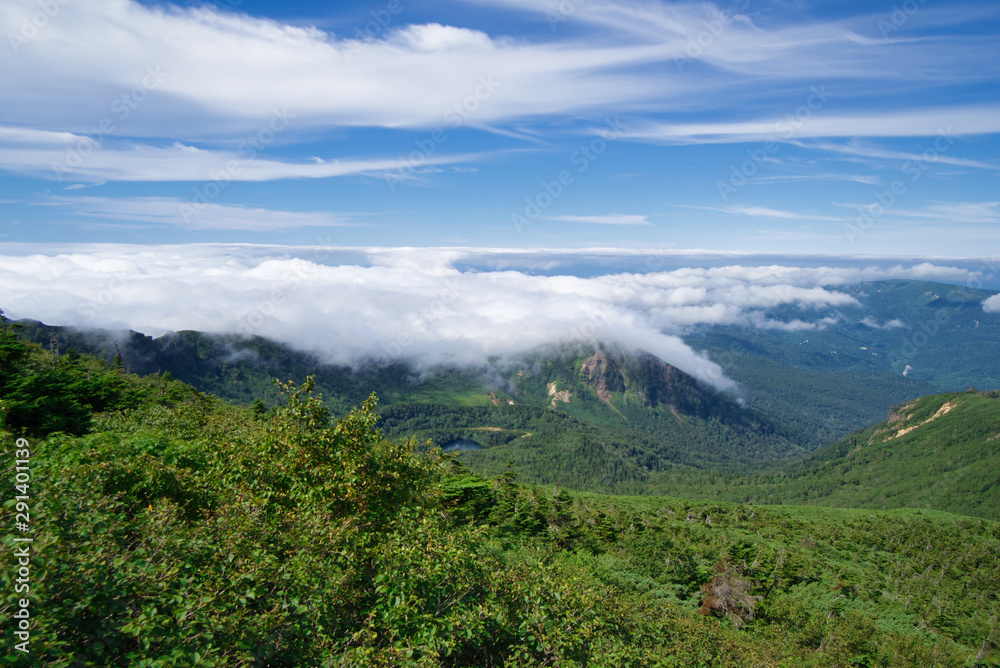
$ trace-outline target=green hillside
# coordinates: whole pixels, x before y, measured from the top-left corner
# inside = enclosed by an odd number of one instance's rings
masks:
[[[783,324],[825,316],[832,319],[819,328],[784,331],[779,328],[720,326],[690,333],[684,340],[696,350],[704,350],[744,389],[746,401],[789,429],[797,429],[809,448],[827,444],[883,418],[891,406],[923,395],[964,390],[969,387],[1000,387],[1000,319],[983,312],[982,301],[998,293],[927,281],[895,280],[871,282],[839,288],[856,299],[860,306],[848,306],[831,313],[806,313],[793,306],[772,309],[765,317]]]
[[[926,510],[866,511],[686,501],[673,498],[610,497],[521,484],[509,470],[489,479],[473,474],[455,460],[379,434],[373,399],[336,422],[306,383],[281,387],[285,403],[271,411],[229,405],[175,380],[131,375],[115,364],[20,343],[5,327],[0,332],[0,453],[10,474],[14,458],[30,460],[24,510],[6,495],[5,554],[14,553],[15,539],[30,535],[29,590],[14,591],[14,570],[0,570],[0,623],[5,632],[4,661],[13,666],[460,666],[881,666],[1000,666],[1000,567],[1000,523]],[[16,651],[14,613],[30,611],[30,655]],[[933,406],[918,404],[893,429],[933,417]],[[30,512],[29,530],[12,533],[14,512]],[[957,407],[903,437],[956,414]]]
[[[924,397],[896,408],[890,419],[853,434],[808,456],[773,466],[752,475],[676,467],[662,472],[646,472],[633,469],[598,488],[620,493],[681,496],[686,498],[746,503],[795,504],[878,509],[907,508],[926,508],[1000,520],[1000,400],[997,393],[972,391]],[[525,479],[550,483],[552,474],[541,461],[522,462]],[[502,448],[494,450],[495,460],[487,470],[498,471]]]
[[[766,503],[793,503],[868,508],[931,508],[1000,520],[1000,402],[997,393],[972,391],[924,397],[896,408],[889,420],[870,427],[818,451],[799,464],[786,466],[776,472],[752,476],[723,476],[714,478],[707,486],[703,477],[668,473],[645,489],[651,493],[657,490],[700,498],[716,498],[734,501]]]

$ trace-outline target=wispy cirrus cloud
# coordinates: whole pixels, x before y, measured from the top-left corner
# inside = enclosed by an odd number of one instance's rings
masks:
[[[346,216],[339,216],[329,212],[308,212],[286,211],[208,202],[195,205],[189,200],[167,197],[112,198],[107,197],[52,197],[41,204],[59,208],[74,216],[111,221],[128,221],[194,230],[233,230],[258,232],[309,227],[337,227],[357,224]]]
[[[951,156],[937,150],[923,154],[892,150],[864,143],[856,139],[843,144],[828,142],[803,142],[797,141],[789,142],[804,149],[813,150],[827,151],[854,157],[907,162],[930,162],[981,169],[994,170],[1000,169],[1000,164],[993,164],[986,162]]]
[[[1000,106],[989,105],[975,106],[895,110],[876,114],[816,114],[800,123],[779,119],[708,123],[649,123],[625,130],[622,137],[627,139],[681,144],[716,143],[736,143],[789,140],[807,138],[854,137],[931,137],[944,134],[957,136],[1000,133]],[[827,145],[828,150],[835,150],[832,145]]]
[[[931,204],[921,210],[904,209],[893,211],[894,215],[904,218],[920,218],[946,222],[982,224],[1000,223],[1000,202],[992,201],[988,202],[969,202],[939,203]]]
[[[485,160],[498,154],[421,154],[413,165],[393,156],[370,158],[313,158],[297,162],[264,158],[252,145],[236,149],[206,149],[177,142],[161,145],[106,140],[99,142],[85,135],[59,132],[36,131],[29,133],[8,132],[18,138],[16,145],[0,145],[0,169],[49,179],[94,182],[121,181],[264,181],[286,179],[320,179],[361,174],[376,175],[393,172],[395,179],[403,180],[418,168]],[[401,172],[400,165],[410,168]]]
[[[846,222],[854,219],[849,218],[797,212],[760,206],[736,205],[727,205],[719,207],[699,206],[688,206],[683,208],[689,208],[744,215],[754,217],[788,220],[839,222]]]
[[[15,49],[12,67],[0,69],[0,83],[9,99],[0,111],[0,123],[79,131],[109,115],[109,107],[137,84],[147,66],[161,67],[165,78],[128,119],[128,132],[136,137],[171,136],[187,142],[255,128],[276,106],[292,109],[302,130],[360,127],[425,128],[460,124],[485,126],[554,115],[597,113],[610,108],[641,113],[730,107],[734,93],[751,99],[760,95],[763,81],[774,88],[847,78],[884,82],[883,88],[944,79],[989,80],[995,41],[982,35],[966,35],[944,47],[935,40],[863,40],[858,37],[876,26],[872,16],[845,21],[759,21],[747,3],[728,5],[659,2],[621,3],[597,1],[575,4],[566,21],[600,28],[602,39],[553,31],[526,39],[440,23],[412,24],[405,14],[379,34],[363,39],[299,25],[199,6],[146,5],[130,0],[73,0],[33,38]],[[821,136],[868,135],[856,130],[860,123],[888,137],[925,132],[930,119],[952,118],[957,132],[987,132],[989,110],[973,106],[828,119]],[[751,121],[727,126],[655,125],[633,135],[636,139],[704,141],[773,135]],[[0,34],[15,33],[38,6],[31,0],[11,0],[0,7]],[[543,13],[553,10],[551,5],[506,0],[490,4]],[[684,60],[707,65],[695,78],[672,66]],[[469,98],[475,98],[475,113],[460,113]],[[693,50],[707,29],[711,44]],[[921,21],[935,13],[922,9]]]
[[[648,77],[619,71],[671,57],[661,44],[638,44],[619,40],[603,46],[571,41],[533,43],[440,23],[410,24],[402,21],[372,39],[343,37],[309,26],[293,26],[273,20],[220,11],[208,6],[184,9],[169,5],[149,6],[128,0],[76,0],[61,7],[59,16],[13,54],[17,66],[0,69],[0,84],[12,100],[0,110],[0,123],[82,129],[109,115],[113,102],[137,84],[146,66],[155,66],[164,72],[163,80],[127,121],[132,136],[171,136],[191,140],[217,137],[221,132],[251,131],[277,107],[292,109],[300,130],[359,127],[426,128],[479,124],[640,102],[663,96],[666,91],[642,84]],[[31,0],[14,0],[0,9],[0,34],[17,31],[24,16],[38,9]],[[464,113],[463,106],[471,98],[476,114]],[[74,105],[58,104],[69,95]]]
[[[881,181],[878,175],[869,175],[825,173],[819,173],[817,174],[791,174],[755,177],[751,177],[747,178],[747,183],[770,184],[776,184],[791,183],[811,181],[825,181],[829,180],[836,181],[843,181],[859,183],[869,185],[878,185]]]
[[[568,215],[550,216],[543,218],[546,220],[581,223],[607,225],[651,225],[646,215],[612,214],[606,215]]]
[[[954,223],[979,224],[1000,223],[1000,202],[994,201],[985,202],[941,202],[931,203],[921,209],[892,208],[882,214],[886,219],[930,221],[937,223]],[[835,203],[835,205],[859,210],[869,210],[873,207],[872,203],[863,204],[855,203]]]
[[[675,2],[671,0],[475,0],[419,5],[403,2],[371,23],[372,9],[348,2],[315,9],[322,24],[313,24],[273,0],[239,6],[123,0],[60,0],[56,14],[39,14],[39,0],[0,2],[0,34],[6,37],[0,80],[0,169],[30,185],[10,179],[8,197],[52,187],[30,179],[58,180],[67,191],[104,183],[100,194],[127,200],[117,211],[79,211],[79,218],[175,228],[160,239],[183,239],[182,229],[152,197],[139,205],[137,195],[177,193],[151,183],[218,184],[275,181],[266,201],[276,210],[292,213],[284,224],[255,209],[251,187],[227,189],[227,207],[183,223],[222,230],[309,227],[341,219],[340,208],[363,212],[389,192],[396,200],[393,243],[503,243],[508,229],[489,223],[566,169],[574,179],[554,211],[580,213],[523,231],[526,244],[557,239],[555,228],[579,223],[593,242],[635,244],[652,237],[694,247],[794,250],[824,249],[833,215],[821,209],[793,213],[831,201],[867,201],[894,182],[894,173],[941,129],[966,138],[937,159],[938,166],[976,170],[971,178],[924,181],[893,206],[913,212],[936,200],[990,201],[996,166],[991,135],[1000,132],[998,5],[922,3],[887,32],[879,22],[893,21],[894,7],[738,0]],[[656,218],[602,212],[661,211],[683,193],[697,204],[741,202],[747,191],[718,199],[719,186],[734,183],[774,184],[761,206],[695,217],[683,228],[647,224]],[[905,226],[930,219],[889,213],[864,238],[871,250],[939,252],[942,243],[906,234]],[[29,202],[7,211],[27,223],[48,223]],[[967,231],[949,237],[956,254],[977,252]],[[336,202],[327,218],[297,208],[303,202]],[[616,121],[615,143],[592,134],[609,117]],[[395,182],[435,185],[435,191],[396,193]],[[49,18],[27,38],[20,37],[36,15]],[[277,111],[290,120],[277,133],[270,124]],[[760,230],[749,230],[740,216],[755,217]],[[551,174],[534,155],[551,157]],[[625,174],[642,174],[626,183],[612,180]]]
[[[709,3],[639,1],[625,3],[612,0],[589,0],[580,3],[561,0],[466,0],[472,4],[500,6],[543,15],[553,28],[569,24],[589,25],[602,30],[628,35],[629,39],[675,45],[679,39],[682,47],[676,56],[691,63],[703,63],[712,67],[699,69],[699,73],[714,77],[723,72],[749,78],[749,82],[780,79],[820,80],[847,77],[867,79],[921,76],[924,80],[940,78],[963,58],[957,51],[943,52],[938,39],[925,36],[918,39],[885,35],[878,22],[891,20],[894,7],[875,8],[847,19],[781,22],[749,0]],[[924,7],[914,16],[906,16],[909,27],[948,26],[993,20],[998,16],[997,8],[969,5],[962,11],[949,11],[944,8]],[[972,34],[963,47],[972,51],[993,52],[990,38]],[[988,77],[987,71],[972,72],[959,67],[969,78]],[[889,53],[897,54],[904,60],[897,60]]]

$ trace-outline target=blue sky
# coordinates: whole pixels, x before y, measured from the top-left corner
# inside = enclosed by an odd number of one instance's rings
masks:
[[[396,0],[329,4],[257,1],[165,4],[118,0],[13,0],[0,7],[0,87],[0,244],[86,243],[171,244],[208,243],[309,244],[318,239],[339,246],[602,247],[860,255],[992,257],[1000,250],[1000,7],[991,3],[734,1],[717,3],[607,2],[600,0]]]

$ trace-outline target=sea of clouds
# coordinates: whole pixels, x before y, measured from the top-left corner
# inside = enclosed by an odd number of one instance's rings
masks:
[[[155,336],[179,330],[258,335],[315,353],[329,362],[353,364],[372,359],[412,361],[420,365],[483,363],[488,357],[514,355],[543,345],[582,340],[646,351],[721,390],[736,389],[717,364],[683,342],[682,335],[698,327],[717,324],[780,329],[817,329],[838,321],[841,312],[860,314],[858,300],[838,289],[867,280],[916,279],[976,285],[982,274],[972,265],[890,261],[849,261],[834,258],[777,262],[772,258],[730,256],[709,258],[675,251],[518,251],[451,248],[383,248],[363,249],[222,245],[147,246],[92,245],[45,249],[19,248],[16,253],[0,254],[0,306],[9,316],[80,328],[131,329]],[[795,318],[772,319],[769,309],[793,306]],[[983,308],[1000,312],[1000,301],[992,297]],[[870,322],[869,326],[900,327],[904,324]]]

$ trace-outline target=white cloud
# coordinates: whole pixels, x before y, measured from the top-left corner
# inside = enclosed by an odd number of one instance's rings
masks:
[[[489,36],[483,32],[433,23],[424,25],[410,25],[394,34],[395,38],[401,42],[421,51],[476,51],[493,48],[493,43]]]
[[[16,144],[34,143],[43,144],[68,144],[80,141],[89,141],[85,138],[68,132],[56,132],[20,127],[8,127],[0,126],[0,142]]]
[[[945,153],[951,146],[953,142],[948,132],[941,133],[940,148],[933,145],[928,146],[924,153],[914,153],[891,150],[863,143],[855,139],[844,144],[839,144],[831,142],[806,142],[792,141],[791,143],[802,148],[828,151],[858,157],[894,160],[906,162],[914,162],[919,164],[936,163],[993,170],[1000,169],[1000,165],[950,156]]]
[[[780,118],[746,121],[709,123],[650,123],[624,131],[621,137],[636,140],[682,144],[755,142],[772,140],[777,141],[806,138],[851,137],[943,137],[1000,133],[1000,106],[976,106],[890,111],[877,114],[858,114],[854,115],[819,113],[810,112],[803,120]],[[939,161],[951,164],[960,164],[946,158]]]
[[[350,221],[327,212],[306,212],[284,211],[164,197],[117,198],[95,197],[54,197],[42,203],[64,209],[74,215],[114,220],[122,220],[177,227],[185,229],[263,231],[321,226],[326,227],[349,225]]]
[[[874,329],[891,329],[902,328],[906,326],[902,320],[896,319],[889,320],[884,323],[879,323],[877,319],[872,316],[868,316],[860,321],[861,324]]]
[[[646,215],[613,214],[607,215],[580,216],[570,215],[552,216],[544,218],[547,220],[609,225],[651,225]]]
[[[204,149],[175,142],[169,146],[105,141],[98,142],[84,135],[40,131],[24,135],[13,145],[0,145],[0,169],[18,173],[30,173],[45,179],[92,181],[262,181],[299,178],[326,178],[362,174],[392,174],[393,179],[406,180],[414,171],[432,166],[481,160],[488,156],[483,154],[450,155],[418,153],[413,159],[397,157],[324,159],[297,162],[281,161],[262,157],[258,149],[263,150],[262,144],[244,145],[235,150]],[[13,129],[0,127],[0,131]]]
[[[504,255],[508,251],[461,249],[348,249],[204,245],[147,247],[104,245],[0,257],[0,275],[5,311],[11,316],[36,318],[53,324],[133,329],[154,335],[179,329],[257,334],[317,353],[331,361],[349,363],[372,357],[412,358],[424,364],[481,362],[491,355],[513,355],[543,344],[589,339],[644,350],[722,390],[736,387],[714,363],[689,348],[679,336],[693,326],[718,324],[807,329],[827,326],[838,310],[857,307],[856,299],[829,287],[873,279],[969,277],[967,270],[924,264],[908,267],[856,267],[724,266],[582,277],[533,275],[517,270],[459,270],[455,266]],[[789,323],[768,320],[763,312],[782,304],[798,307],[802,317]],[[553,254],[536,250],[533,263],[545,262]],[[633,266],[643,267],[642,254],[634,253]],[[579,251],[577,257],[593,256],[594,251]]]
[[[579,25],[596,27],[600,38],[553,30],[515,38],[439,23],[419,24],[405,11],[363,39],[349,27],[341,34],[202,6],[189,8],[122,0],[76,0],[58,3],[58,12],[30,38],[14,45],[9,67],[0,68],[0,86],[6,93],[0,123],[82,132],[104,117],[126,126],[130,136],[198,139],[255,130],[278,107],[289,107],[303,130],[356,126],[438,127],[448,123],[447,111],[472,96],[478,100],[467,124],[485,126],[552,114],[592,113],[614,108],[640,112],[732,107],[734,98],[757,98],[766,85],[787,90],[789,85],[846,78],[884,83],[883,89],[932,80],[984,81],[992,78],[993,37],[962,33],[960,39],[888,40],[859,39],[859,34],[876,27],[872,16],[857,16],[851,24],[838,21],[775,24],[732,9],[732,3],[612,2],[603,1],[544,3],[503,0],[493,4],[562,16]],[[952,123],[957,133],[995,130],[987,109],[974,108],[817,120],[822,136],[924,133],[931,118]],[[753,124],[661,126],[649,138],[670,140],[771,135],[774,128]],[[19,35],[28,17],[40,10],[36,0],[8,0],[0,5],[0,35]],[[142,84],[148,66],[162,69],[163,79],[124,106],[114,105]],[[923,17],[979,19],[975,13],[922,9]],[[703,65],[693,77],[686,63]]]
[[[1000,295],[995,295],[988,298],[983,302],[983,310],[988,313],[1000,313]]]
[[[889,81],[921,75],[925,80],[946,71],[962,71],[955,65],[972,52],[992,53],[991,38],[972,34],[959,48],[944,50],[935,38],[913,39],[885,39],[878,22],[892,19],[892,8],[878,7],[875,13],[856,15],[849,20],[781,22],[780,12],[762,10],[752,2],[743,0],[714,3],[600,0],[466,0],[471,3],[495,5],[543,14],[553,29],[567,23],[595,26],[603,33],[620,33],[635,41],[657,42],[674,48],[673,59],[680,59],[682,72],[697,62],[712,65],[697,72],[711,77],[720,70],[737,75],[752,86],[762,78],[783,78],[813,81],[842,77],[884,77]],[[960,12],[943,8],[922,7],[916,17],[907,15],[907,28],[952,26],[996,19],[996,7],[970,8]],[[990,76],[984,72],[968,72],[966,76]]]
[[[822,173],[824,174],[810,174],[782,175],[758,177],[752,177],[747,179],[747,183],[759,183],[763,184],[776,183],[790,183],[814,180],[839,180],[851,182],[861,183],[869,185],[879,185],[881,182],[879,176],[870,176],[851,174]]]
[[[985,202],[939,202],[927,205],[922,209],[888,209],[885,218],[922,221],[927,220],[944,223],[985,224],[1000,222],[1000,202],[994,201]],[[867,204],[851,203],[834,203],[838,206],[857,209],[859,211],[870,211],[875,210],[882,205],[876,202]]]
[[[83,130],[105,118],[136,136],[205,138],[256,130],[278,106],[296,115],[297,130],[356,126],[399,127],[452,127],[448,111],[470,99],[476,110],[464,121],[479,125],[542,114],[598,109],[613,103],[634,103],[663,96],[664,89],[642,84],[648,77],[624,75],[614,70],[670,58],[661,45],[628,43],[620,39],[600,47],[588,42],[532,43],[490,36],[481,31],[439,24],[409,25],[404,16],[369,39],[335,35],[312,27],[300,27],[207,7],[182,9],[168,5],[151,7],[127,0],[73,0],[15,52],[11,67],[0,69],[0,86],[5,90],[6,103],[0,111],[0,123]],[[0,7],[0,34],[19,33],[24,17],[39,10],[33,0],[13,0]],[[127,96],[148,77],[147,66],[163,74],[132,99]],[[128,110],[120,104],[123,94],[128,100]]]
[[[901,210],[894,212],[897,216],[927,218],[955,223],[1000,223],[1000,202],[991,201],[989,202],[968,202],[940,203],[929,205],[923,210]]]
[[[756,217],[790,220],[804,220],[834,222],[847,222],[853,219],[812,214],[807,214],[759,206],[733,205],[727,205],[722,207],[694,206],[684,207],[699,209],[740,214]]]
[[[552,147],[545,140],[595,124],[604,115],[623,115],[632,140],[656,143],[741,142],[777,138],[932,135],[949,126],[955,135],[1000,131],[998,107],[972,104],[898,111],[870,103],[872,92],[907,105],[914,82],[994,82],[994,38],[969,31],[911,40],[876,39],[873,16],[856,16],[849,21],[802,21],[797,13],[759,12],[748,3],[489,0],[479,3],[536,13],[539,20],[574,23],[573,30],[529,30],[507,37],[493,26],[522,30],[524,23],[479,23],[474,13],[463,13],[460,26],[438,22],[452,10],[402,11],[365,37],[351,25],[338,33],[214,8],[119,0],[59,0],[56,11],[30,39],[12,42],[0,75],[0,171],[59,180],[74,190],[92,183],[317,179],[360,174],[409,181],[448,165],[458,172],[500,153],[467,152],[447,155],[437,140],[416,160],[395,155],[366,155],[379,143],[357,138],[354,128],[431,129],[475,128]],[[38,0],[8,0],[0,5],[0,35],[16,37],[39,8]],[[938,10],[925,6],[908,26],[981,22],[990,9]],[[216,208],[211,219],[218,229],[265,229],[265,214]],[[780,109],[783,117],[796,114],[806,103],[811,117],[790,127],[777,118],[734,116],[731,109]],[[566,222],[618,225],[650,224],[642,215],[558,217]],[[903,157],[853,144],[815,147],[859,157]],[[823,175],[755,178],[757,182],[831,177],[876,184],[877,177]],[[837,106],[815,108],[809,87],[823,84]],[[318,141],[339,141],[358,150],[319,152]],[[942,164],[995,167],[956,157],[940,156]],[[400,135],[402,153],[413,156],[412,136]],[[299,217],[293,226],[324,224],[321,217]],[[275,132],[275,114],[289,119]],[[247,139],[259,146],[248,159]],[[724,122],[689,122],[693,118],[720,119]],[[446,150],[459,150],[457,137]]]

